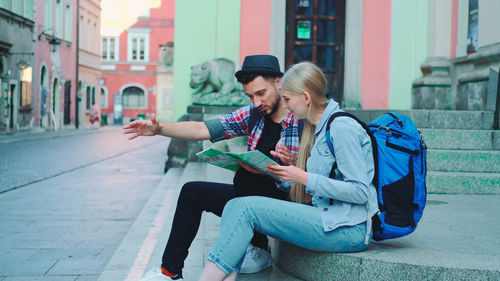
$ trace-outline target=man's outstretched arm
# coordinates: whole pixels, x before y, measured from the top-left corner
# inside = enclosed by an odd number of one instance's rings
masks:
[[[187,121],[183,122],[168,123],[160,124],[156,119],[156,117],[153,113],[150,120],[136,120],[123,127],[124,131],[124,134],[132,134],[129,138],[130,140],[140,136],[150,136],[159,135],[190,140],[206,140],[210,139],[210,134],[208,129],[204,122]]]

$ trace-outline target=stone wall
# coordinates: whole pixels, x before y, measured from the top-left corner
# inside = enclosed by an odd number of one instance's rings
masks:
[[[482,48],[477,52],[467,56],[451,60],[446,58],[429,58],[421,67],[423,76],[415,81],[412,88],[412,109],[442,109],[495,111],[498,92],[498,72],[500,68],[500,43],[491,45]]]

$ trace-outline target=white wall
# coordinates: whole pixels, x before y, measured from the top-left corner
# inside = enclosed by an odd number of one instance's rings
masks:
[[[444,57],[449,58],[451,54],[450,55],[451,33],[451,11],[452,5],[451,0],[431,0],[429,3],[429,26],[428,57]]]
[[[356,108],[360,107],[361,100],[360,96],[361,90],[362,40],[363,5],[363,0],[348,0],[346,4],[345,40],[344,55],[344,106],[348,108]]]
[[[270,42],[270,54],[276,56],[278,59],[283,72],[286,70],[285,61],[285,44],[286,12],[286,1],[280,0],[272,0],[271,13],[271,19]]]
[[[480,48],[489,45],[500,42],[500,1],[496,0],[479,0],[479,5],[478,40],[478,45]]]

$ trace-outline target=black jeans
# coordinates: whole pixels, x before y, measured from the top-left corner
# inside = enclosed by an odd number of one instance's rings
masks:
[[[194,181],[186,183],[182,188],[178,200],[176,209],[168,242],[164,251],[162,261],[162,267],[174,274],[181,273],[184,265],[184,261],[188,254],[188,250],[198,231],[203,210],[204,211],[211,212],[220,217],[225,206],[228,201],[238,196],[233,185],[219,183]],[[267,247],[268,241],[267,236],[256,232],[251,243],[256,246],[263,248]],[[254,195],[259,195],[281,199],[286,199],[288,195],[284,192],[275,188],[263,194],[251,194]]]

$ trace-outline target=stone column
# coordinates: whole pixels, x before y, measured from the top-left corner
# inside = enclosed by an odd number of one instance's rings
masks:
[[[450,46],[451,38],[450,34],[452,29],[451,22],[452,0],[443,0],[441,1],[429,1],[428,37],[427,60],[421,65],[422,77],[414,81],[412,88],[412,109],[451,109],[451,87],[452,83],[450,75]]]

